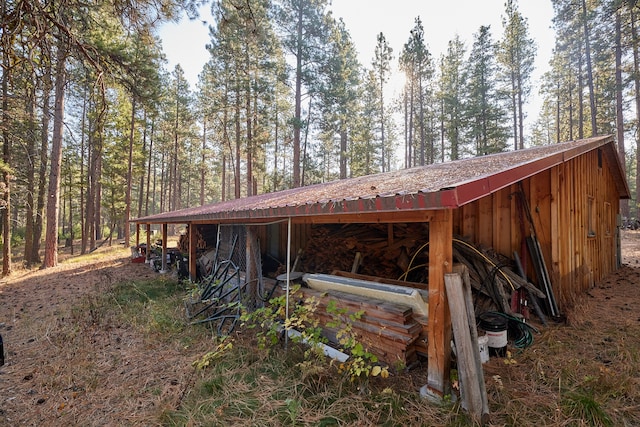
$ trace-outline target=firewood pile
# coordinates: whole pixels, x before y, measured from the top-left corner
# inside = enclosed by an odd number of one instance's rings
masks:
[[[328,273],[334,270],[342,270],[351,271],[357,253],[361,253],[362,261],[358,272],[367,275],[389,278],[398,278],[404,273],[409,263],[410,258],[421,243],[428,241],[428,223],[411,223],[409,224],[393,224],[392,229],[392,234],[389,233],[389,226],[385,224],[371,224],[367,225],[351,224],[340,226],[321,226],[315,227],[301,257],[301,271],[320,273]],[[426,276],[421,277],[410,277],[414,282],[426,281]]]
[[[195,233],[196,239],[196,249],[201,250],[205,250],[211,247],[215,247],[215,244],[217,236],[217,227],[196,227]],[[189,253],[189,232],[187,227],[186,233],[180,235],[177,247],[180,252],[185,253]]]

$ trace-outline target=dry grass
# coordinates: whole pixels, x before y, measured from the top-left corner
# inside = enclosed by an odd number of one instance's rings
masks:
[[[186,290],[174,281],[161,278],[144,265],[129,264],[125,252],[107,254],[105,258],[65,264],[55,271],[26,271],[19,277],[0,283],[0,330],[5,340],[7,364],[0,369],[0,425],[97,426],[163,425],[168,426],[337,426],[356,425],[415,426],[468,426],[470,421],[456,404],[434,405],[419,397],[419,388],[427,382],[425,366],[384,379],[376,378],[364,385],[352,384],[324,362],[301,366],[302,352],[296,345],[259,350],[250,331],[236,332],[232,349],[221,354],[207,369],[197,370],[191,364],[216,347],[218,341],[207,327],[186,324],[182,304]],[[567,314],[568,323],[541,328],[532,346],[522,351],[513,350],[516,364],[505,364],[502,359],[492,358],[484,367],[493,426],[640,426],[640,314],[636,308],[640,273],[640,233],[625,232],[625,267],[583,296]]]

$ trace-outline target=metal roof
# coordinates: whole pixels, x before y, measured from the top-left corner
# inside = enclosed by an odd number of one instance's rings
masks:
[[[381,212],[420,211],[453,208],[459,207],[582,154],[601,147],[614,176],[621,198],[629,198],[629,192],[612,136],[604,136],[507,152],[443,163],[341,180],[237,199],[148,216],[131,220],[137,223],[179,223],[202,222],[218,223],[227,222],[266,222],[293,217],[309,217],[331,215],[345,215]]]

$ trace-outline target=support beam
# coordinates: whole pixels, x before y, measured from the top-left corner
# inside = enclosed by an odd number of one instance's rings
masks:
[[[146,258],[145,263],[149,263],[151,256],[151,224],[147,223],[146,226]]]
[[[429,223],[429,287],[428,336],[428,374],[427,393],[435,397],[441,397],[448,393],[449,389],[450,361],[452,329],[450,312],[446,295],[444,275],[452,272],[452,259],[453,217],[452,210],[436,210],[434,216]]]
[[[140,223],[136,223],[136,239],[135,243],[136,249],[139,247],[140,243]],[[129,244],[129,242],[126,243]]]
[[[197,263],[196,265],[197,257],[197,237],[196,233],[197,229],[197,225],[193,224],[188,224],[188,241],[189,239],[188,255],[189,265],[188,263],[189,277],[191,282],[196,282],[197,278]]]
[[[258,268],[260,268],[260,263],[257,257],[260,253],[260,247],[258,241],[258,234],[255,225],[246,225],[247,232],[246,247],[245,255],[247,264],[245,274],[245,280],[247,284],[247,291],[249,299],[249,304],[253,304],[256,308],[258,304]]]
[[[166,272],[167,270],[167,244],[168,230],[168,226],[165,222],[163,225],[162,223],[162,263],[161,272]]]

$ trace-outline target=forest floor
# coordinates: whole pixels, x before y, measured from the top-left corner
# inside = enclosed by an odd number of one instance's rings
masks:
[[[155,425],[172,424],[161,414],[178,410],[198,379],[192,363],[212,348],[211,339],[194,339],[152,307],[148,308],[155,320],[153,324],[134,321],[117,321],[117,314],[104,310],[101,300],[117,284],[134,280],[155,280],[160,276],[147,265],[131,263],[128,248],[104,248],[89,256],[69,257],[56,268],[44,270],[21,270],[0,281],[0,333],[4,339],[5,363],[0,369],[0,426],[96,426]],[[579,421],[590,417],[603,425],[640,425],[640,319],[638,289],[640,285],[640,231],[623,231],[623,268],[589,291],[567,316],[567,324],[547,326],[537,343],[515,356],[519,364],[505,366],[500,359],[493,359],[484,366],[487,389],[495,425],[584,425]],[[566,407],[566,383],[575,384],[570,391],[587,390],[586,395],[608,409],[606,414],[588,413],[590,405],[575,406],[575,398]],[[536,406],[544,408],[543,414],[526,415]],[[422,384],[424,376],[414,382],[417,388]],[[600,394],[596,388],[610,387]],[[176,313],[183,309],[176,303]],[[433,424],[423,418],[424,425]],[[377,424],[373,418],[367,424]]]

